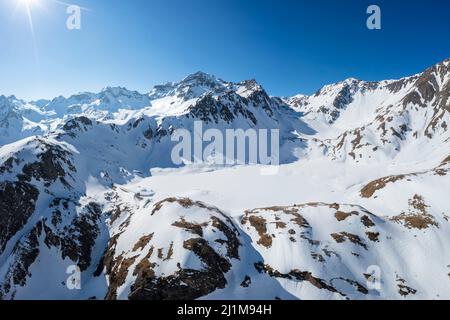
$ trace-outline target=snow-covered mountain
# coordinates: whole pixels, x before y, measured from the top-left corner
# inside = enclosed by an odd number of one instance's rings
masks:
[[[8,97],[4,96],[0,96],[0,145],[11,143],[26,137],[34,135],[41,135],[49,130],[47,120],[51,115],[35,105],[20,100],[13,96]]]
[[[439,146],[445,145],[450,137],[448,126],[449,121],[450,61],[446,60],[417,75],[393,81],[367,82],[351,79],[324,88],[311,97],[299,96],[287,99],[287,102],[297,110],[304,113],[304,120],[318,132],[313,143],[310,143],[310,151],[320,152],[336,159],[346,160],[347,157],[357,162],[366,161],[383,161],[401,158],[405,161],[418,158],[417,151],[422,153],[422,160],[442,151]]]
[[[156,86],[147,94],[109,87],[98,93],[82,93],[66,98],[28,102],[12,97],[0,96],[0,299],[385,299],[450,299],[450,255],[445,253],[450,241],[450,206],[446,198],[449,189],[450,149],[450,63],[449,59],[419,74],[398,80],[367,82],[351,79],[325,87],[312,96],[299,95],[291,98],[272,97],[254,80],[232,83],[201,72],[191,75],[179,82]],[[202,121],[204,129],[280,129],[280,165],[275,175],[263,175],[260,163],[222,167],[207,165],[174,165],[171,160],[172,134],[176,129],[194,130],[194,121]],[[72,282],[74,270],[80,272],[80,286]]]

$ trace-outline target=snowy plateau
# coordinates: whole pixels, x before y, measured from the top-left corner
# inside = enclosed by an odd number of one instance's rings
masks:
[[[450,83],[450,58],[418,74],[400,79],[372,82],[350,79],[326,86],[312,96],[272,97],[254,80],[232,83],[201,72],[191,75],[179,82],[156,86],[147,95],[120,88],[107,87],[99,93],[82,93],[68,97],[28,102],[15,97],[0,96],[0,299],[113,299],[158,300],[199,299],[359,299],[450,299]],[[170,157],[174,144],[170,136],[177,128],[192,131],[195,121],[202,121],[204,129],[278,129],[280,140],[280,166],[276,174],[262,175],[260,164],[227,166],[195,165],[173,165]]]

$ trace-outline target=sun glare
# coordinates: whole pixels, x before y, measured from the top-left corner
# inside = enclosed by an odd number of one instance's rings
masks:
[[[16,0],[18,1],[17,5],[25,8],[31,27],[32,27],[31,8],[37,4],[38,4],[39,0]]]
[[[39,0],[17,0],[19,4],[19,5],[26,6],[28,8],[29,8],[37,4],[38,4]]]
[[[33,44],[35,48],[35,52],[36,50],[36,43],[34,27],[33,23],[32,12],[32,8],[38,5],[39,5],[41,0],[17,0],[16,5],[17,7],[21,7],[26,13],[27,18],[30,28],[31,33],[33,40]]]
[[[27,4],[25,5],[30,5],[34,4],[40,0],[19,0],[18,1]]]

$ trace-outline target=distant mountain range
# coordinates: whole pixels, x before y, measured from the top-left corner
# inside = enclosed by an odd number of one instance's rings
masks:
[[[179,82],[156,86],[147,95],[121,88],[108,87],[98,93],[82,93],[65,98],[27,102],[14,97],[0,96],[0,299],[353,299],[450,299],[450,255],[445,253],[450,244],[450,204],[447,199],[450,188],[450,58],[419,74],[398,80],[372,82],[350,79],[324,87],[312,96],[272,97],[254,80],[232,83],[201,72],[191,75]],[[280,170],[275,176],[263,176],[258,165],[238,165],[226,168],[207,166],[176,166],[171,162],[172,134],[176,129],[193,130],[194,121],[202,121],[205,128],[225,129],[280,129]],[[70,271],[73,265],[80,270],[80,287],[70,289]]]

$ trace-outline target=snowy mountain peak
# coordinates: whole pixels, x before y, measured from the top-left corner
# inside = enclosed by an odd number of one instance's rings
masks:
[[[1,97],[0,95],[0,121],[3,122],[3,126],[7,121],[8,123],[8,118],[19,118],[20,114],[23,109],[29,109],[30,106],[25,102],[16,98],[14,95],[10,96],[6,96],[2,95]]]
[[[246,80],[241,82],[237,84],[238,90],[237,89],[238,93],[239,94],[243,96],[247,96],[253,93],[258,92],[265,92],[263,88],[255,79],[250,79],[252,80]]]
[[[3,102],[17,100],[16,96],[14,95],[9,96],[1,95],[0,96],[0,103],[5,103]]]
[[[127,88],[119,86],[108,86],[104,88],[103,88],[99,94],[110,94],[115,97],[126,96],[124,97],[129,97],[133,96],[138,97],[143,95],[138,92],[132,90],[128,90]]]
[[[200,85],[208,85],[206,84],[214,85],[218,82],[220,82],[215,76],[201,71],[199,71],[190,75],[189,75],[182,80],[181,83],[190,83]]]
[[[18,99],[13,95],[10,96],[0,95],[0,110],[9,109],[20,105],[26,103],[23,101]]]
[[[222,92],[232,85],[212,75],[202,72],[196,72],[196,73],[189,75],[179,82],[173,82],[155,86],[149,94],[151,100],[159,99],[171,96],[186,101],[198,98],[205,94]]]
[[[148,95],[142,94],[136,91],[131,91],[123,87],[106,87],[98,93],[84,92],[73,95],[67,98],[60,96],[45,104],[42,108],[48,111],[52,111],[59,117],[63,117],[66,115],[80,115],[84,114],[94,118],[102,118],[116,112],[121,109],[126,109],[133,110],[145,108],[151,105],[150,99]]]

